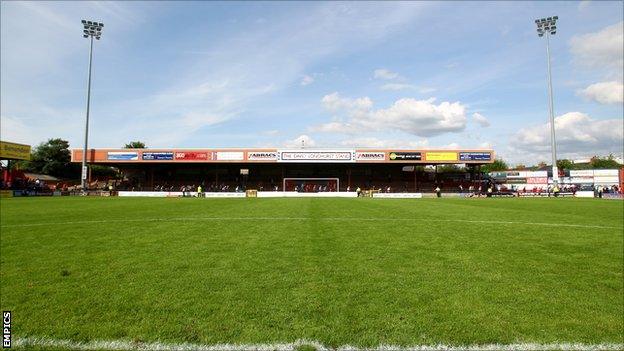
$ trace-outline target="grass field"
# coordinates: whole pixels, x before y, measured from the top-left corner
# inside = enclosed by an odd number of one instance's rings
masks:
[[[454,345],[576,342],[590,345],[602,343],[623,344],[624,316],[624,201],[584,199],[312,199],[13,198],[1,200],[1,308],[13,312],[13,338],[37,337],[81,342],[97,340],[208,344],[268,344],[290,342],[300,339],[313,340],[331,348],[346,345],[373,347],[383,344],[408,346],[439,344]]]

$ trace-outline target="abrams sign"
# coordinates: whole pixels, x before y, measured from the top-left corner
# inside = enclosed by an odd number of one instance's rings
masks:
[[[247,160],[250,161],[277,161],[278,159],[278,153],[274,151],[256,151],[252,152],[247,152]]]
[[[355,153],[355,157],[356,161],[385,161],[385,152],[369,151],[359,151]]]

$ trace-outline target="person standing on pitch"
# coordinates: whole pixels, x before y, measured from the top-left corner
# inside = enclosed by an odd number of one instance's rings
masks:
[[[441,196],[441,190],[439,186],[436,186],[435,191],[438,198],[442,197]]]
[[[202,190],[203,190],[201,185],[198,185],[197,192],[197,197],[203,197],[203,193]]]

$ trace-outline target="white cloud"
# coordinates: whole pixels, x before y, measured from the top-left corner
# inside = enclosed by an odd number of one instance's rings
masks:
[[[370,98],[366,97],[354,99],[344,98],[340,97],[339,92],[334,92],[334,93],[326,95],[321,99],[322,106],[326,109],[331,112],[338,112],[342,110],[347,110],[353,112],[362,111],[366,111],[372,108],[373,104],[372,100]]]
[[[621,82],[613,81],[606,82],[602,82],[593,84],[582,90],[578,91],[578,94],[590,100],[593,100],[602,104],[621,104],[624,100],[624,86]]]
[[[374,72],[374,78],[376,79],[389,80],[400,78],[399,74],[397,73],[384,68],[380,68],[382,69],[376,69]]]
[[[299,85],[306,86],[314,82],[315,79],[312,76],[308,75],[304,75]]]
[[[484,116],[479,113],[473,113],[472,117],[474,121],[478,124],[483,127],[489,127],[490,125],[490,123],[488,119]]]
[[[286,141],[282,144],[286,147],[293,148],[299,148],[306,147],[304,148],[314,147],[316,144],[315,140],[313,140],[310,136],[303,134],[296,138],[291,140]]]
[[[381,90],[390,90],[395,91],[409,89],[415,89],[415,86],[411,84],[397,83],[389,83],[381,86]]]
[[[576,112],[570,112],[555,118],[557,149],[559,158],[577,157],[579,155],[606,155],[612,153],[622,155],[624,138],[623,132],[624,124],[622,118],[601,120],[593,119],[584,113]],[[547,159],[550,152],[550,123],[521,129],[512,137],[512,144],[516,147],[518,152],[529,153],[525,158],[535,155],[542,155],[541,159]]]
[[[463,130],[466,125],[465,107],[460,102],[442,102],[436,105],[434,97],[423,101],[410,98],[399,99],[387,109],[380,109],[374,110],[372,101],[368,97],[356,99],[340,97],[337,92],[323,97],[322,104],[326,109],[342,118],[322,125],[312,127],[310,130],[324,132],[353,133],[370,132],[384,130],[396,130],[423,137],[433,136],[449,132],[457,132]]]
[[[590,1],[588,0],[583,0],[581,1],[580,1],[577,7],[578,10],[581,11],[585,10],[590,4]]]
[[[594,68],[603,68],[616,69],[621,78],[624,61],[624,37],[623,30],[624,22],[620,22],[607,27],[597,32],[573,37],[570,41],[571,50],[575,57],[575,61],[582,65]]]

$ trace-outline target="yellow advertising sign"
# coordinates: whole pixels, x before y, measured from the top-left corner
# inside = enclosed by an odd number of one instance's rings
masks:
[[[0,159],[11,159],[26,160],[30,160],[30,156],[31,146],[29,145],[20,144],[0,141]]]
[[[426,160],[429,161],[456,161],[458,160],[458,156],[457,152],[426,152]]]

